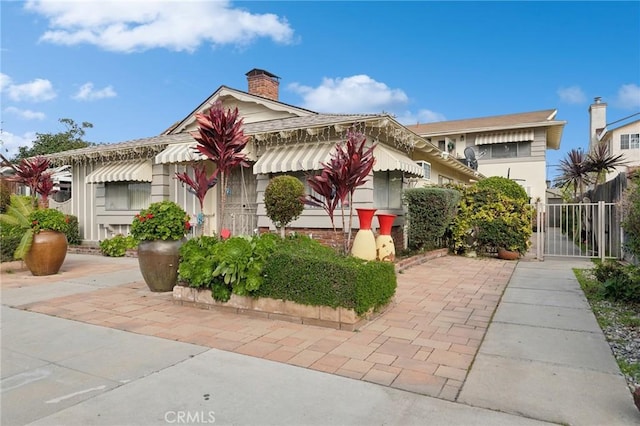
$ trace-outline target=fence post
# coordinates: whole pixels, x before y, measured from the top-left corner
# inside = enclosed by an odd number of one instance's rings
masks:
[[[544,222],[545,216],[543,212],[543,204],[539,201],[536,206],[537,222],[536,245],[536,256],[539,261],[544,261],[544,232],[545,224]]]
[[[600,260],[604,263],[606,252],[606,244],[605,221],[605,201],[598,201],[598,233],[599,241],[598,248]]]

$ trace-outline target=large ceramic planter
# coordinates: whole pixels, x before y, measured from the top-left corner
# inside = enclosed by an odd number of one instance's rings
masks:
[[[352,245],[351,254],[356,257],[366,260],[376,260],[376,244],[375,237],[371,228],[372,219],[376,209],[370,209],[358,208],[356,209],[359,219],[360,228],[357,232]]]
[[[27,267],[34,276],[43,276],[56,274],[60,269],[66,256],[67,248],[67,242],[66,235],[61,232],[47,230],[43,230],[34,235],[32,245],[29,251],[24,257],[24,261]]]
[[[138,259],[140,270],[147,285],[152,292],[166,292],[171,291],[177,282],[179,262],[179,249],[186,240],[163,240],[143,241],[138,244]]]
[[[391,236],[391,231],[396,215],[392,214],[377,214],[380,227],[379,234],[376,238],[376,245],[377,259],[383,261],[387,261],[394,262],[396,252],[394,242]]]
[[[505,260],[515,260],[519,259],[520,255],[518,251],[512,251],[500,248],[499,250],[498,248],[498,258]]]

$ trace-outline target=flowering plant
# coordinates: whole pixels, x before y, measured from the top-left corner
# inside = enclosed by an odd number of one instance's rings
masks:
[[[165,200],[165,201],[153,203],[146,209],[141,210],[139,214],[136,214],[131,226],[131,234],[137,241],[164,240],[180,240],[191,227],[189,222],[190,218],[184,210],[178,205],[171,201]]]
[[[36,233],[42,230],[48,230],[66,233],[68,226],[69,218],[59,210],[48,208],[36,209],[28,216],[31,223],[31,227]]]

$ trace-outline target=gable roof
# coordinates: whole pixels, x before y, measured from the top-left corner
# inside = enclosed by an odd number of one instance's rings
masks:
[[[231,96],[241,101],[250,102],[254,102],[265,106],[272,110],[285,111],[295,115],[302,116],[313,115],[318,113],[313,111],[298,107],[268,98],[232,88],[222,85],[216,91],[185,117],[161,133],[166,134],[181,132],[189,124],[195,121],[195,115],[204,111],[217,100],[226,96]]]
[[[504,130],[518,129],[536,127],[545,127],[548,129],[547,136],[547,148],[559,149],[562,132],[566,121],[555,120],[557,113],[557,108],[537,111],[457,120],[411,125],[405,127],[424,137],[440,136],[469,133],[494,132]]]

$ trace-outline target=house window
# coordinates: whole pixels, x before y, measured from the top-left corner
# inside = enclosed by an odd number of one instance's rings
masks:
[[[640,149],[640,134],[622,134],[620,137],[620,149]]]
[[[444,140],[439,140],[438,143],[438,147],[440,151],[446,151],[446,141]]]
[[[431,178],[431,164],[427,162],[421,161],[420,164],[422,165],[423,171],[423,178],[427,180],[430,180]]]
[[[383,172],[374,172],[374,207],[380,209],[396,209],[402,207],[402,180],[403,182],[402,172],[398,171],[387,171]]]
[[[440,175],[438,179],[438,183],[441,185],[452,184],[454,183],[453,179],[449,178],[445,176]]]
[[[484,159],[495,159],[516,158],[531,157],[531,142],[512,142],[510,143],[501,143],[480,145],[479,148],[480,153]]]
[[[146,208],[150,204],[151,182],[107,182],[105,185],[105,210],[110,211],[126,210],[130,211],[132,210],[136,211]]]

